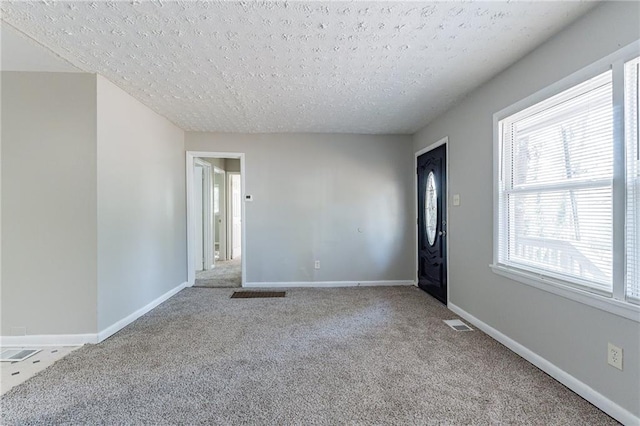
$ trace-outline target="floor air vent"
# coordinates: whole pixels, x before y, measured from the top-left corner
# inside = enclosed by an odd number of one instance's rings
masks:
[[[17,362],[22,361],[37,353],[41,351],[40,349],[33,350],[33,349],[29,350],[23,349],[5,349],[0,354],[0,361],[6,361]]]
[[[453,320],[444,320],[444,322],[452,328],[457,331],[473,331],[473,329],[471,328],[463,322],[460,320],[457,319]]]
[[[285,297],[286,293],[285,291],[235,291],[231,296],[231,298],[270,298]]]

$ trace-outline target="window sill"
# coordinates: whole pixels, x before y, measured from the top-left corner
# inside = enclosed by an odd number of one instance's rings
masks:
[[[501,265],[492,264],[490,266],[494,273],[502,276],[556,295],[608,312],[640,323],[640,305],[636,305],[625,301],[618,300],[588,292],[561,284],[550,278],[544,279],[537,275]]]

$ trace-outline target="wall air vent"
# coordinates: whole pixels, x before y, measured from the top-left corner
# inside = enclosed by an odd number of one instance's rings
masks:
[[[443,321],[453,329],[457,331],[472,331],[474,330],[460,320],[459,319],[456,319],[452,320],[445,320]]]
[[[231,296],[231,298],[247,299],[248,298],[264,298],[285,297],[287,292],[281,291],[235,291]]]
[[[0,354],[0,362],[17,362],[22,361],[41,351],[40,349],[5,349]]]

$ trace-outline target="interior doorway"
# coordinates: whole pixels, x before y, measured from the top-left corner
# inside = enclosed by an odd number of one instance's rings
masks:
[[[188,251],[188,281],[191,286],[206,287],[241,287],[244,283],[244,275],[246,261],[243,255],[244,239],[244,205],[243,200],[244,154],[224,153],[187,152],[187,209],[188,225],[187,229]]]

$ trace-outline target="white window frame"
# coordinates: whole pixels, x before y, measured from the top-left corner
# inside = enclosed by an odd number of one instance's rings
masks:
[[[499,180],[501,165],[501,121],[508,117],[601,74],[609,70],[613,70],[613,85],[614,131],[616,138],[624,136],[624,63],[640,55],[640,40],[633,43],[508,107],[494,114],[493,118],[494,160],[493,187],[493,209],[494,213],[493,234],[493,262],[490,266],[495,273],[519,282],[632,320],[640,323],[640,306],[627,300],[624,290],[625,273],[626,269],[625,256],[615,256],[616,252],[625,252],[625,190],[624,175],[614,175],[614,185],[613,189],[614,203],[619,203],[614,206],[613,253],[613,297],[602,295],[569,285],[560,279],[554,278],[553,273],[543,274],[499,263],[499,227],[500,205]],[[614,161],[624,160],[624,142],[614,154]],[[618,260],[622,257],[622,263]]]

